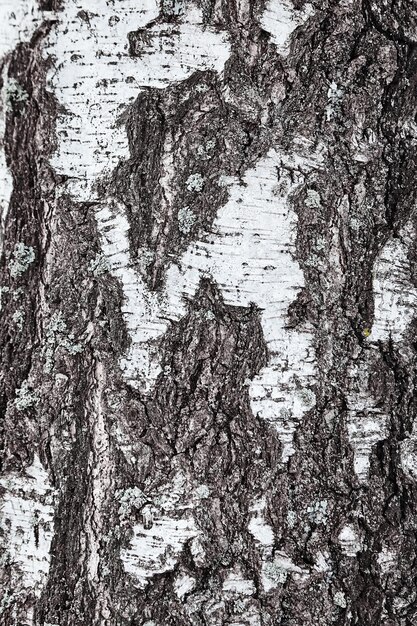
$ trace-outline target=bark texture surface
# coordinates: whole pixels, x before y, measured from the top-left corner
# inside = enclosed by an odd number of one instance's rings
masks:
[[[417,4],[412,0],[85,0],[0,0],[0,189],[1,229],[0,625],[11,626],[415,626],[417,622],[416,542],[417,530],[416,332],[417,268]]]

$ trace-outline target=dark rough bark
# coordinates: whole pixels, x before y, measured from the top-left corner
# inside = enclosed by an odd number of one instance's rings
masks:
[[[4,232],[1,266],[1,494],[3,502],[0,624],[146,626],[296,626],[319,625],[414,626],[417,622],[415,561],[417,536],[417,441],[415,431],[416,326],[408,297],[416,288],[416,145],[417,10],[414,2],[311,2],[312,15],[291,34],[289,54],[284,55],[260,21],[265,3],[201,2],[204,26],[227,34],[231,52],[222,72],[200,68],[163,88],[144,85],[135,102],[125,108],[117,122],[126,128],[130,152],[113,170],[94,180],[90,200],[77,198],[66,186],[73,176],[54,168],[50,159],[62,138],[56,132],[57,117],[64,106],[45,79],[48,67],[76,63],[77,58],[45,60],[46,43],[57,22],[65,19],[65,4],[42,3],[41,10],[57,12],[3,59],[3,80],[16,81],[26,95],[9,90],[3,150],[14,182]],[[294,251],[305,280],[285,314],[285,331],[311,327],[316,366],[313,381],[297,380],[297,390],[316,394],[314,404],[295,420],[294,453],[282,463],[283,444],[280,430],[253,410],[249,387],[272,357],[255,292],[249,306],[230,305],[226,288],[203,270],[197,290],[187,296],[185,312],[168,315],[168,330],[151,343],[161,368],[149,390],[128,382],[120,363],[134,343],[123,307],[127,297],[122,282],[101,259],[104,236],[97,217],[101,205],[118,201],[127,218],[130,265],[154,297],[169,298],[169,270],[177,261],[185,275],[189,245],[204,246],[220,229],[216,217],[233,194],[227,176],[244,194],[249,185],[247,176],[274,149],[283,156],[276,168],[277,199],[286,180],[295,183],[288,202],[298,219]],[[186,8],[164,2],[158,17],[137,31],[133,23],[127,44],[132,61],[158,46],[162,28],[181,28]],[[42,584],[36,585],[19,553],[10,549],[13,537],[30,533],[37,551],[43,529],[50,539],[50,561]],[[382,289],[400,293],[405,302],[392,323],[386,321],[375,283],[381,256],[392,242],[406,251],[401,263],[392,255],[390,281]],[[158,528],[167,523],[169,537],[162,555],[146,561],[139,575],[134,541]],[[13,523],[7,504],[11,478],[21,481],[12,493],[39,508],[41,520]],[[38,454],[49,483],[43,492],[27,474]],[[322,165],[310,168],[284,160],[291,155],[322,154]],[[364,479],[354,462],[362,447],[369,448],[369,468]],[[376,436],[360,430],[371,418],[384,423]],[[76,19],[93,24],[95,11],[84,4]],[[262,544],[253,528],[254,519],[274,540]],[[22,271],[15,270],[19,244],[24,244]],[[293,2],[293,10],[301,14],[307,3]],[[401,314],[411,317],[403,332]],[[260,284],[272,262],[267,257]],[[50,505],[51,519],[41,511]]]

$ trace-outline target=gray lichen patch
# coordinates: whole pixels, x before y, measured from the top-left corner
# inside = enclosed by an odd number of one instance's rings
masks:
[[[27,92],[19,82],[15,78],[10,78],[6,86],[6,94],[7,104],[10,105],[24,103],[28,100],[29,96]]]
[[[17,410],[19,411],[23,411],[36,405],[39,399],[39,394],[30,387],[28,381],[24,381],[21,387],[16,390],[16,395],[14,403]]]
[[[12,317],[13,321],[16,325],[19,331],[23,330],[23,325],[25,317],[25,312],[21,309],[17,309],[14,313]]]
[[[307,508],[307,515],[310,521],[316,524],[324,524],[327,522],[328,512],[328,504],[327,500],[319,500],[314,502],[309,506]]]
[[[312,189],[308,189],[306,193],[306,198],[305,203],[307,207],[312,208],[317,208],[317,209],[321,208],[321,199],[320,195],[316,190]]]
[[[43,349],[44,363],[44,371],[49,373],[52,371],[55,351],[60,348],[63,349],[71,355],[75,355],[83,351],[84,348],[82,344],[75,342],[75,336],[73,332],[68,332],[68,326],[61,311],[57,311],[50,318],[45,337],[45,345]]]
[[[193,173],[187,178],[186,182],[186,186],[187,190],[192,192],[196,192],[198,193],[202,191],[204,187],[204,180],[201,174],[199,173]]]
[[[178,212],[178,221],[180,233],[181,232],[185,234],[189,234],[193,227],[196,222],[196,216],[192,210],[188,207],[182,207]]]
[[[14,278],[21,276],[35,260],[35,252],[32,246],[27,246],[22,242],[15,244],[12,260],[9,263],[9,267],[10,275]]]
[[[297,395],[301,403],[305,406],[309,408],[312,408],[315,404],[316,397],[314,392],[309,388],[306,388],[308,387],[300,389],[297,393]]]
[[[267,581],[269,586],[274,587],[278,585],[286,582],[288,574],[287,570],[278,563],[271,562],[265,564],[264,569],[264,576]]]
[[[347,607],[347,603],[345,594],[341,591],[337,591],[334,595],[333,600],[336,605],[343,609]]]
[[[277,551],[272,560],[264,561],[262,569],[262,581],[265,591],[269,591],[286,583],[289,577],[293,577],[297,580],[309,578],[309,570],[296,565],[286,553]]]
[[[216,140],[212,139],[206,142],[202,145],[198,146],[197,151],[197,153],[202,160],[208,160],[212,158],[213,156],[213,151],[216,145]]]
[[[119,491],[116,495],[118,502],[120,503],[118,511],[119,515],[122,520],[127,520],[131,519],[132,511],[141,509],[147,500],[147,498],[143,491],[137,487],[131,487]]]

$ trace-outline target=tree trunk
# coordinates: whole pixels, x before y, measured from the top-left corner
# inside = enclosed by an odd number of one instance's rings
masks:
[[[417,619],[415,568],[417,532],[417,438],[415,410],[417,278],[416,147],[417,7],[411,0],[160,0],[0,0],[1,275],[1,524],[0,625],[47,626],[415,626]]]

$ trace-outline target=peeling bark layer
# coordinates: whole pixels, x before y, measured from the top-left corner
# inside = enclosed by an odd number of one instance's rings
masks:
[[[417,446],[415,421],[416,331],[416,35],[417,11],[413,3],[364,0],[171,1],[91,0],[4,0],[0,6],[1,342],[0,437],[1,625],[48,626],[290,626],[325,625],[414,626],[417,620],[415,581]]]

